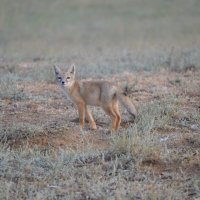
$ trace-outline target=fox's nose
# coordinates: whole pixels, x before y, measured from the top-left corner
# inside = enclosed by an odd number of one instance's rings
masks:
[[[66,82],[62,81],[62,85],[66,84],[64,83]]]

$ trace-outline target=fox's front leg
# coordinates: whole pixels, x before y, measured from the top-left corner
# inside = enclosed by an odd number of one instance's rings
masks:
[[[78,105],[79,119],[82,130],[83,129],[85,124],[85,107],[84,103],[79,103]]]
[[[85,109],[86,111],[86,120],[88,117],[88,119],[92,126],[92,129],[95,130],[97,129],[95,121],[90,110],[88,110],[90,109],[86,107]]]

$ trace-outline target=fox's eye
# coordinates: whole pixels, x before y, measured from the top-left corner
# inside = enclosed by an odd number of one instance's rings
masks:
[[[71,78],[69,77],[65,78],[68,80]]]
[[[58,77],[58,80],[61,80],[61,77]]]

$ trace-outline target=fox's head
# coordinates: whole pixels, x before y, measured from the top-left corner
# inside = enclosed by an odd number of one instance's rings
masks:
[[[67,88],[71,87],[75,80],[75,65],[73,64],[67,71],[67,72],[63,74],[60,69],[56,66],[54,66],[55,73],[56,77],[56,80],[59,85],[63,87],[69,87]]]

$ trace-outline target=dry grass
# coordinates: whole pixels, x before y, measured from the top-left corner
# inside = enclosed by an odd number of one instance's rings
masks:
[[[150,0],[120,1],[116,0],[106,1],[97,1],[83,0],[68,1],[60,0],[56,1],[48,0],[31,2],[22,0],[15,2],[3,0],[0,4],[0,144],[0,199],[198,199],[200,195],[200,141],[199,137],[200,127],[200,78],[200,52],[199,45],[200,25],[199,0],[180,0],[170,1]],[[53,65],[58,63],[64,71],[71,62],[77,64],[77,78],[101,78],[108,79],[128,89],[129,95],[135,102],[140,114],[134,122],[122,107],[121,111],[123,120],[119,131],[113,134],[108,133],[110,120],[100,108],[92,108],[98,129],[93,132],[87,124],[84,131],[80,132],[77,112],[75,108],[63,95],[54,83]]]
[[[200,195],[199,175],[200,165],[199,149],[200,141],[198,135],[200,129],[198,105],[199,95],[197,88],[199,71],[180,73],[162,71],[164,72],[142,72],[126,73],[110,78],[122,85],[126,79],[135,85],[129,88],[130,96],[134,98],[139,108],[139,116],[133,124],[130,120],[127,113],[122,109],[123,123],[118,133],[112,135],[106,134],[110,123],[108,118],[100,109],[93,109],[97,122],[98,130],[94,133],[87,125],[84,132],[80,134],[76,111],[74,107],[66,101],[56,86],[47,80],[43,81],[37,80],[38,84],[33,84],[33,79],[15,80],[24,86],[25,99],[6,98],[2,98],[1,105],[1,140],[0,163],[1,167],[0,176],[1,185],[0,192],[2,199],[9,199],[14,197],[18,199],[61,199],[65,198],[74,199],[105,199],[109,198],[128,199],[134,198],[145,199],[193,199]],[[25,72],[19,71],[22,77]],[[176,81],[178,76],[180,81]]]

